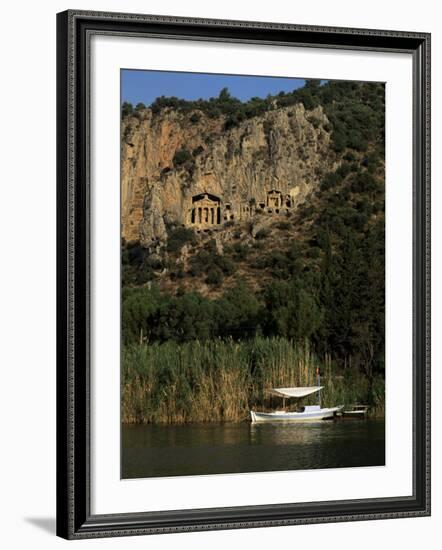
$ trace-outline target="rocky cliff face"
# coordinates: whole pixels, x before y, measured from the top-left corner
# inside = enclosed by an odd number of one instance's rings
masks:
[[[127,242],[138,241],[147,249],[167,243],[167,229],[169,225],[194,227],[196,231],[220,230],[226,223],[230,226],[259,218],[286,214],[296,209],[317,186],[322,176],[335,167],[336,159],[330,147],[329,123],[321,107],[307,112],[301,103],[293,106],[270,110],[263,115],[249,119],[229,129],[225,129],[225,120],[222,116],[213,120],[198,110],[186,115],[168,108],[155,115],[149,108],[124,119],[122,127],[122,236]]]

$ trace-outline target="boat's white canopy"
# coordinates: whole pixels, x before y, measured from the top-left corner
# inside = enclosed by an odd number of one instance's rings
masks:
[[[272,394],[277,396],[291,398],[289,397],[301,398],[307,396],[316,392],[323,388],[323,386],[316,386],[312,387],[302,387],[280,388],[273,388],[268,391]]]

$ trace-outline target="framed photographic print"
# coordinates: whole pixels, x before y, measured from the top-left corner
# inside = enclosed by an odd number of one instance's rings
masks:
[[[58,217],[57,534],[67,539],[419,516],[430,514],[430,126],[430,35],[417,33],[78,11],[57,14]]]

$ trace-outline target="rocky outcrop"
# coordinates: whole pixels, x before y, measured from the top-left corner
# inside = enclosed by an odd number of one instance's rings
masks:
[[[264,114],[244,121],[235,127],[225,130],[225,118],[212,119],[198,111],[186,115],[168,108],[155,115],[148,109],[124,120],[122,128],[122,236],[127,241],[140,241],[146,248],[166,242],[168,225],[194,226],[198,231],[209,225],[215,230],[226,223],[230,225],[244,222],[260,215],[285,213],[296,208],[317,186],[323,174],[333,169],[335,159],[330,147],[330,138],[328,121],[321,107],[307,112],[302,104],[270,110]],[[198,208],[199,200],[204,201],[204,208]]]

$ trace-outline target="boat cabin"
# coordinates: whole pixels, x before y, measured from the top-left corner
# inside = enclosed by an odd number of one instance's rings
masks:
[[[312,412],[321,410],[321,407],[318,405],[312,405],[308,406],[304,406],[300,408],[300,412]]]

